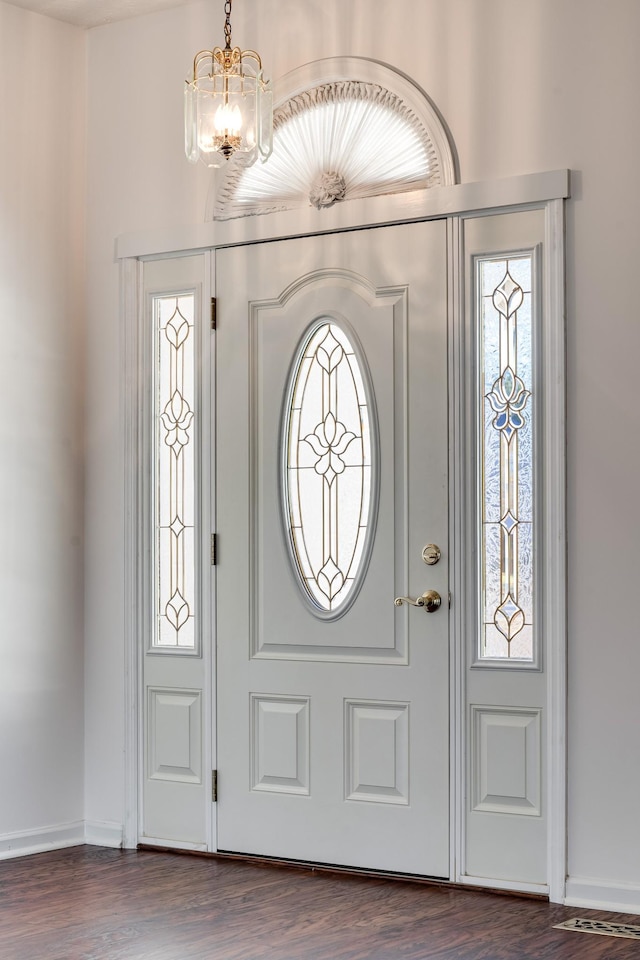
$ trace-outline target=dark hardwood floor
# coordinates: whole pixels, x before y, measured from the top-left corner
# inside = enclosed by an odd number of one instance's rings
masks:
[[[548,960],[639,960],[640,942],[552,929],[553,924],[580,915],[638,924],[640,918],[550,905],[544,902],[424,884],[147,851],[123,851],[93,847],[81,847],[0,862],[0,960],[223,960]]]

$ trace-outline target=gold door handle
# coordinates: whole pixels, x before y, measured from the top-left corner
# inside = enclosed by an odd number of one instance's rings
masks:
[[[395,598],[394,603],[396,606],[400,606],[404,603],[424,608],[427,613],[431,613],[436,611],[440,608],[442,600],[438,592],[434,590],[428,590],[415,600],[409,597],[399,597]]]

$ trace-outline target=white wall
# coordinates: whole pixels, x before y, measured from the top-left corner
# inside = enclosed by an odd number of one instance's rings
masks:
[[[83,811],[82,484],[82,396],[85,157],[84,124],[85,96],[85,35],[79,30],[0,2],[0,354],[3,372],[0,376],[0,496],[1,512],[0,598],[0,852],[80,837]]]
[[[639,415],[635,392],[640,340],[635,283],[640,197],[636,182],[640,129],[636,100],[640,82],[640,6],[636,0],[402,0],[392,4],[374,0],[246,0],[233,11],[234,41],[259,50],[272,76],[280,75],[308,60],[343,54],[380,59],[407,72],[428,92],[448,122],[458,151],[462,181],[489,179],[561,167],[577,170],[568,213],[569,751],[569,864],[571,896],[640,905],[640,834],[637,812],[640,789],[640,699],[637,694],[640,659],[637,606],[639,506],[637,479],[640,468]],[[207,172],[183,161],[181,139],[182,86],[195,51],[220,40],[223,8],[207,2],[92,30],[89,36],[89,296],[87,410],[88,438],[86,574],[87,578],[87,818],[121,822],[123,814],[122,730],[123,726],[122,456],[119,411],[118,275],[113,260],[113,240],[118,233],[202,221],[207,191]]]

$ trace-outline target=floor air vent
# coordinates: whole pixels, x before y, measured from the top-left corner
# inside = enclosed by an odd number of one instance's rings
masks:
[[[640,940],[640,926],[598,920],[586,918],[574,918],[553,926],[557,929],[570,930],[601,935]]]

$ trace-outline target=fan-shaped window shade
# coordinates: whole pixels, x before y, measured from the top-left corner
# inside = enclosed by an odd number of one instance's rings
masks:
[[[225,219],[313,205],[319,209],[347,199],[402,192],[454,182],[454,165],[446,134],[435,111],[425,96],[413,87],[411,101],[371,80],[342,79],[317,84],[284,100],[274,111],[274,150],[267,163],[245,168],[232,161],[220,174],[212,219]]]

